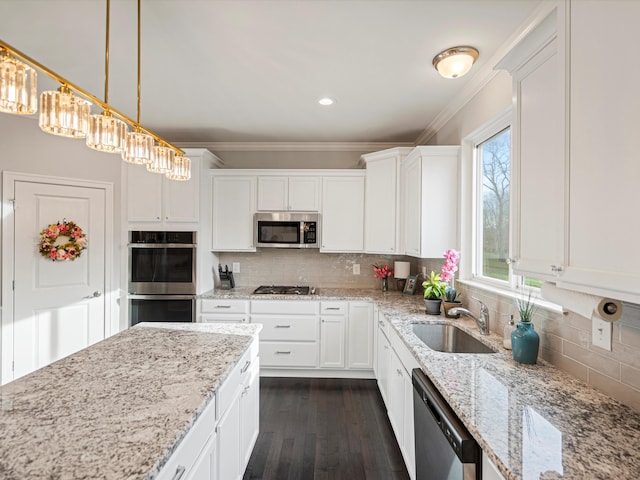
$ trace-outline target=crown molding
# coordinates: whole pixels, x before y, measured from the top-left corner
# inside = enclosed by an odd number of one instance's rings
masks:
[[[415,140],[415,145],[424,145],[456,114],[499,73],[496,67],[511,50],[515,47],[557,7],[559,1],[553,0],[544,0],[507,40],[474,75],[465,86],[460,94],[455,97],[434,119]]]
[[[357,152],[370,152],[397,147],[412,147],[415,145],[411,142],[400,142],[396,143],[384,142],[172,142],[180,148],[205,148],[215,152],[230,151],[243,151],[248,152],[271,151],[293,151],[308,152],[315,151],[319,152],[328,151]]]

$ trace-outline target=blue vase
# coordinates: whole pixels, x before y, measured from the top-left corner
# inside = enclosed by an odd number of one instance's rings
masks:
[[[534,325],[530,322],[522,322],[522,321],[517,324],[517,328],[512,331],[511,336],[513,358],[517,362],[524,364],[535,364],[537,359],[539,347],[539,336],[534,329]]]

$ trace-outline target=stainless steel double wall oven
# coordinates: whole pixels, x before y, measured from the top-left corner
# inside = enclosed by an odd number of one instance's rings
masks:
[[[141,322],[194,322],[196,283],[196,232],[162,231],[129,231],[129,273],[128,286],[129,318],[131,326]]]

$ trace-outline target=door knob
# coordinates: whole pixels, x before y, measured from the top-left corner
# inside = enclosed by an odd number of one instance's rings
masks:
[[[89,295],[83,298],[91,299],[89,298],[97,298],[101,296],[101,292],[97,291],[94,291],[93,294]]]

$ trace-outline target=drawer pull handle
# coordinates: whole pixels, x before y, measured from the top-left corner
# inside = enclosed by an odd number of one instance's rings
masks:
[[[279,354],[291,354],[291,351],[277,351],[274,353]]]
[[[249,388],[249,386],[246,386],[243,390],[241,394],[241,397],[243,397],[247,395]]]
[[[276,325],[275,328],[291,328],[291,325]]]
[[[332,311],[340,310],[340,307],[328,307],[324,310],[334,310]]]
[[[246,361],[246,362],[242,369],[241,370],[241,374],[245,373],[249,367],[251,363],[251,361]]]
[[[231,308],[231,305],[218,305],[214,308],[221,309],[227,309]]]
[[[176,469],[176,470],[173,477],[172,476],[172,480],[180,480],[184,474],[186,470],[185,466],[179,465]]]
[[[385,325],[386,324],[382,321],[380,319],[379,322],[378,322],[380,326],[384,327]]]

